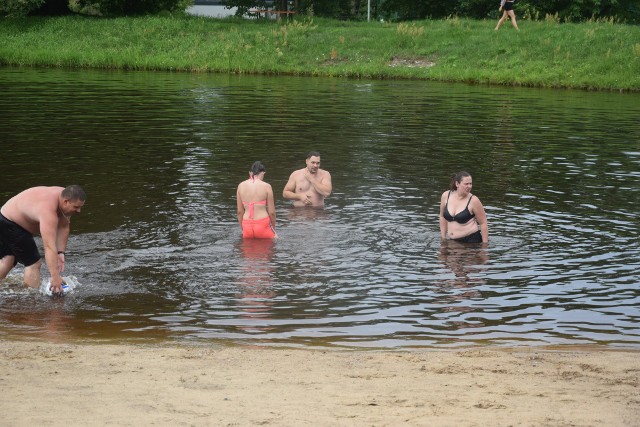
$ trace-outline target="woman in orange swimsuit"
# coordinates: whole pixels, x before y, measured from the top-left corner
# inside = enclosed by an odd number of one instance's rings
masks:
[[[439,221],[442,240],[453,240],[465,243],[488,243],[488,228],[486,214],[484,207],[479,199],[475,196],[471,194],[472,184],[472,178],[469,173],[463,171],[451,175],[451,189],[443,193],[441,197],[440,212]]]
[[[266,167],[259,161],[255,161],[249,173],[249,178],[238,185],[237,192],[237,208],[238,220],[241,226],[243,238],[276,238],[275,227],[276,218],[274,197],[271,185],[263,181],[266,171]]]

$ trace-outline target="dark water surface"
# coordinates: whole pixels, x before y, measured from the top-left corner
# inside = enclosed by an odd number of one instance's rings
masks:
[[[20,287],[20,267],[0,284],[0,337],[108,340],[155,340],[197,343],[241,343],[273,345],[369,347],[414,347],[476,345],[538,345],[589,344],[638,348],[640,344],[640,244],[638,223],[640,199],[640,96],[631,94],[487,87],[408,81],[361,81],[336,79],[13,69],[0,69],[0,202],[33,185],[83,184],[89,196],[85,209],[73,220],[65,273],[80,282],[73,293],[59,301]],[[491,240],[488,248],[440,244],[437,207],[450,173],[463,169],[473,174],[474,192],[487,208]],[[257,158],[267,164],[266,180],[275,187],[279,241],[242,241],[235,211],[235,189]],[[291,209],[280,195],[289,173],[304,166],[305,153],[312,149],[321,151],[323,166],[332,173],[334,190],[324,211]]]

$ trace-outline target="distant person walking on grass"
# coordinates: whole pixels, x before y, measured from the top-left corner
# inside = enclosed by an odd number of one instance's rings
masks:
[[[499,20],[494,30],[498,30],[504,21],[509,17],[511,21],[514,28],[519,31],[516,20],[515,14],[513,8],[514,0],[508,1],[510,0],[501,0],[499,11],[503,11],[503,15]]]

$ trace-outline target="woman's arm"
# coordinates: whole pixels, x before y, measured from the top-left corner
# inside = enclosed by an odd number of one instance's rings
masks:
[[[275,233],[276,221],[276,215],[274,197],[273,191],[271,185],[268,184],[267,205],[267,210],[270,220],[270,224]]]
[[[240,194],[240,186],[239,184],[236,195],[237,201],[237,218],[240,225],[242,228],[242,223],[245,210]]]
[[[480,226],[480,230],[482,237],[483,244],[488,242],[488,227],[486,213],[483,205],[479,199],[475,197],[471,204],[471,211],[475,216],[476,220]]]
[[[443,216],[445,204],[446,204],[446,200],[445,195],[446,197],[447,192],[443,192],[441,199],[439,217],[439,224],[440,228],[441,240],[446,240],[447,226],[447,222],[444,218]]]

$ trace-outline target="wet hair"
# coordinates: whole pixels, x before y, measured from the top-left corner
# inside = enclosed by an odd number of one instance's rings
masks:
[[[321,157],[319,152],[315,151],[310,151],[307,155],[306,159],[308,160],[309,159],[312,157],[316,156],[317,157]]]
[[[255,161],[251,167],[250,171],[251,175],[255,176],[261,173],[262,172],[266,172],[266,169],[264,165],[259,161]]]
[[[451,182],[450,187],[452,191],[456,191],[457,189],[456,183],[460,183],[464,177],[471,177],[471,176],[468,172],[464,171],[461,171],[450,175]]]
[[[85,191],[78,185],[70,185],[63,190],[61,194],[63,199],[71,201],[80,201],[85,202],[87,198]]]

